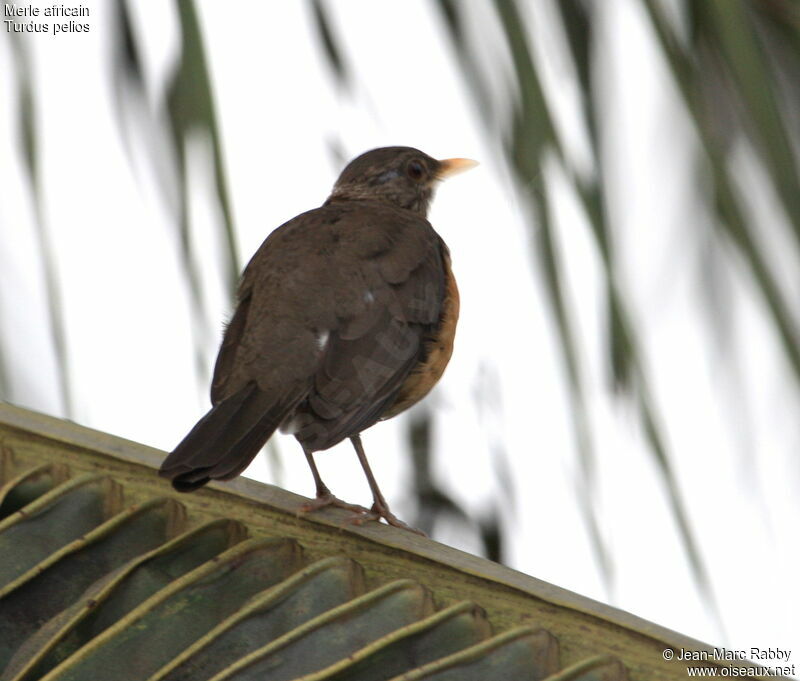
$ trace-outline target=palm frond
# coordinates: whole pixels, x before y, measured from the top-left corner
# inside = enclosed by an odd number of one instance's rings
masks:
[[[745,3],[741,0],[734,0],[723,3],[699,3],[693,15],[695,22],[693,33],[697,52],[717,61],[717,66],[729,83],[728,92],[740,118],[741,132],[747,135],[756,150],[789,216],[795,237],[800,242],[800,173],[787,128],[788,121],[782,116],[775,75],[769,65],[756,29],[762,11],[757,3]],[[706,75],[710,70],[700,63],[700,67]]]
[[[196,128],[207,134],[212,146],[214,178],[217,202],[222,215],[225,241],[227,247],[224,255],[226,259],[225,277],[230,294],[235,290],[241,269],[238,254],[222,154],[222,144],[220,136],[202,34],[193,0],[176,0],[181,30],[181,53],[178,67],[171,82],[167,87],[167,107],[170,118],[177,160],[182,158],[188,135]],[[182,186],[186,186],[185,167],[180,163]]]
[[[772,179],[776,194],[782,198],[795,235],[800,234],[800,214],[795,214],[795,205],[800,196],[796,159],[791,155],[792,143],[783,125],[773,89],[774,72],[765,72],[766,65],[752,42],[754,37],[738,38],[727,35],[732,29],[753,33],[752,16],[750,25],[741,25],[750,15],[734,3],[722,3],[730,14],[707,16],[697,5],[692,26],[693,44],[683,47],[657,2],[645,0],[645,4],[673,76],[694,123],[713,183],[713,204],[719,225],[750,269],[756,288],[763,298],[777,335],[795,378],[800,381],[800,348],[797,320],[762,247],[755,237],[744,212],[743,198],[736,188],[729,164],[729,145],[732,138],[746,136],[754,146]],[[739,58],[730,54],[733,40],[746,42],[742,49],[750,50],[755,65],[738,64]],[[785,55],[787,71],[793,62],[796,74],[800,68],[800,50],[789,50]],[[719,103],[720,94],[726,92],[728,99]],[[799,31],[792,34],[797,45]],[[753,5],[748,5],[750,13],[756,11]],[[733,59],[738,65],[728,64]],[[708,9],[709,14],[718,10]]]
[[[46,223],[43,195],[40,178],[38,136],[36,123],[37,115],[33,83],[34,77],[29,54],[29,47],[19,33],[9,33],[15,63],[17,91],[16,95],[18,124],[23,151],[23,162],[31,192],[34,211],[34,223],[44,278],[50,338],[56,361],[58,391],[65,416],[72,417],[74,412],[69,375],[69,356],[62,303],[54,254]]]
[[[326,4],[320,0],[310,0],[310,9],[319,42],[323,50],[327,62],[330,66],[336,82],[342,89],[346,90],[350,87],[352,80],[351,70],[341,48],[340,43]]]
[[[189,292],[192,311],[195,365],[199,384],[207,384],[209,328],[217,325],[208,319],[204,280],[199,268],[193,242],[188,206],[190,189],[186,157],[189,137],[198,132],[209,140],[216,206],[221,217],[222,270],[228,299],[233,299],[241,267],[238,253],[222,152],[222,146],[201,30],[195,6],[190,0],[175,0],[180,29],[180,52],[174,71],[164,86],[165,116],[151,110],[146,99],[147,79],[141,60],[136,28],[131,19],[126,0],[117,0],[115,11],[116,40],[112,41],[114,77],[113,81],[118,123],[130,157],[131,129],[137,130],[136,144],[148,155],[149,169],[157,179],[166,203],[173,212],[178,236],[180,264]]]
[[[515,174],[530,214],[536,242],[536,253],[562,349],[565,372],[569,386],[573,430],[582,465],[582,479],[577,482],[577,494],[586,526],[591,536],[597,561],[608,585],[612,580],[611,561],[598,527],[593,499],[595,455],[589,415],[585,403],[585,379],[580,348],[569,312],[572,306],[565,292],[565,276],[559,261],[548,209],[547,165],[553,158],[564,169],[587,217],[601,258],[605,282],[608,365],[615,384],[627,398],[633,400],[652,457],[661,472],[673,516],[696,582],[712,608],[715,602],[707,573],[682,500],[648,385],[649,381],[637,330],[631,321],[624,293],[618,282],[617,266],[605,199],[606,191],[600,166],[602,139],[596,117],[600,104],[591,61],[595,21],[591,4],[576,0],[554,3],[582,91],[583,117],[596,166],[594,174],[578,173],[573,169],[559,136],[539,77],[520,9],[515,0],[496,0],[495,6],[513,62],[517,88],[514,119],[508,125],[504,147],[507,159]],[[441,0],[436,5],[441,9],[450,38],[460,56],[474,52],[460,27],[466,21],[457,14],[468,11],[461,5]],[[477,85],[479,69],[468,60],[459,60],[473,95],[478,97],[486,89]],[[487,104],[479,101],[479,109]]]
[[[433,416],[429,409],[423,407],[414,418],[409,419],[407,432],[408,444],[411,455],[413,481],[410,486],[417,505],[416,517],[413,524],[428,534],[432,534],[437,522],[446,517],[469,530],[477,529],[482,534],[480,528],[475,528],[475,524],[467,511],[438,485],[433,475],[432,458],[434,452],[431,435],[434,424]]]

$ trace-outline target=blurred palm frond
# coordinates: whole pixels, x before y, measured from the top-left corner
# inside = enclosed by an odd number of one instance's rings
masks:
[[[800,13],[796,4],[782,1],[759,3],[707,1],[686,4],[688,36],[681,36],[681,27],[668,19],[662,2],[643,0],[642,4],[655,27],[659,44],[698,132],[700,148],[713,181],[707,201],[724,234],[751,269],[754,287],[759,291],[772,318],[774,331],[797,378],[800,353],[796,312],[787,302],[792,296],[780,283],[745,214],[748,197],[737,189],[731,163],[732,141],[747,141],[781,205],[792,240],[796,242],[800,220],[800,193],[796,104],[799,90],[795,75],[800,72]],[[560,143],[530,50],[524,16],[515,0],[496,0],[495,7],[512,60],[516,83],[514,119],[488,132],[506,140],[505,153],[530,208],[537,242],[537,252],[562,345],[567,377],[572,390],[573,425],[583,458],[585,485],[591,488],[592,451],[587,417],[582,402],[583,380],[579,352],[572,327],[548,215],[546,173],[550,156],[555,156],[569,176],[592,229],[602,261],[606,284],[606,326],[608,333],[608,364],[617,387],[636,404],[641,427],[662,477],[687,556],[701,591],[713,602],[710,585],[672,467],[653,396],[638,331],[628,313],[627,292],[620,286],[605,197],[608,193],[601,164],[604,139],[596,120],[604,93],[596,85],[592,57],[600,3],[573,0],[551,3],[564,29],[581,90],[584,119],[597,172],[588,176],[570,172],[570,162]],[[477,53],[466,30],[468,7],[446,0],[437,2],[459,57]],[[473,58],[459,60],[476,98],[489,90],[481,85]],[[602,563],[599,535],[594,531],[597,554]],[[584,516],[590,524],[591,507]]]
[[[9,33],[16,70],[16,97],[19,138],[22,142],[23,166],[29,183],[34,213],[34,224],[44,279],[50,338],[56,361],[56,380],[63,413],[68,418],[73,415],[73,402],[70,385],[69,356],[56,263],[46,223],[39,159],[36,104],[34,96],[34,76],[29,54],[29,46],[19,33]]]
[[[348,89],[352,81],[352,76],[350,68],[340,47],[338,38],[326,5],[322,0],[310,0],[310,9],[317,38],[337,84],[344,90]]]
[[[194,3],[190,0],[176,0],[181,30],[181,53],[178,66],[171,82],[167,87],[167,106],[170,118],[176,160],[179,164],[183,200],[182,215],[186,216],[186,169],[182,162],[185,158],[185,147],[189,134],[195,130],[199,130],[207,134],[212,144],[212,157],[217,203],[222,215],[225,241],[227,248],[224,254],[226,258],[225,278],[231,293],[235,291],[241,269],[236,246],[236,237],[233,223],[223,162],[221,137],[219,131],[202,35]],[[188,225],[182,223],[182,234],[188,242]]]
[[[769,178],[771,186],[785,213],[791,238],[800,245],[800,182],[798,178],[800,137],[789,130],[798,91],[796,77],[800,70],[800,23],[797,6],[786,2],[743,3],[739,0],[723,3],[706,2],[690,4],[688,36],[682,41],[679,29],[670,23],[660,4],[652,0],[643,0],[667,62],[699,137],[705,167],[713,179],[712,194],[708,199],[721,231],[750,268],[755,289],[762,297],[795,378],[800,379],[800,349],[797,313],[786,301],[793,298],[783,289],[746,215],[748,196],[737,187],[731,165],[732,146],[738,141],[746,141]],[[786,74],[795,73],[794,84],[787,86]]]
[[[428,534],[432,535],[438,523],[446,520],[458,526],[462,537],[473,534],[478,538],[487,557],[498,562],[502,562],[504,548],[503,533],[497,509],[493,508],[482,517],[477,517],[462,506],[437,483],[433,474],[432,458],[434,451],[432,444],[432,430],[435,424],[431,410],[421,406],[409,420],[407,434],[412,466],[412,479],[410,490],[417,506],[416,517],[413,524]]]
[[[178,236],[180,261],[191,299],[195,345],[195,364],[199,382],[206,383],[208,333],[207,304],[203,286],[204,278],[199,269],[193,243],[189,212],[189,178],[186,164],[188,142],[197,133],[209,141],[211,156],[210,161],[217,208],[222,219],[219,223],[223,278],[229,299],[233,300],[241,267],[238,254],[222,153],[222,146],[199,19],[192,0],[176,0],[175,5],[180,27],[180,52],[172,73],[165,83],[149,83],[139,54],[136,24],[132,20],[126,0],[117,0],[115,22],[117,39],[112,41],[114,78],[113,83],[120,131],[130,155],[132,130],[137,132],[136,145],[149,152],[150,172],[159,179],[158,185],[164,193],[165,202],[173,210]],[[147,102],[148,85],[163,92],[164,110],[153,112]]]

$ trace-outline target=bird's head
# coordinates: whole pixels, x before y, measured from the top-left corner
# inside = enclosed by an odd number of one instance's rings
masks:
[[[437,182],[478,165],[475,161],[459,158],[437,160],[416,149],[408,147],[385,147],[371,150],[357,157],[346,166],[335,183],[329,201],[370,199],[383,201],[402,208],[412,210],[426,216]]]

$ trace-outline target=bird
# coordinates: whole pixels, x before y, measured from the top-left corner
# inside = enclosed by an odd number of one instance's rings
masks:
[[[370,150],[353,159],[342,171],[325,203],[284,223],[268,235],[245,268],[237,290],[235,310],[224,332],[210,388],[212,407],[164,460],[159,472],[179,492],[190,492],[213,480],[229,480],[241,474],[276,430],[294,435],[302,447],[315,483],[315,499],[300,508],[305,513],[330,505],[353,511],[355,523],[384,519],[389,525],[414,530],[392,513],[369,465],[359,434],[379,421],[398,415],[425,397],[440,379],[452,355],[460,302],[448,247],[426,218],[435,190],[441,181],[478,164],[466,158],[436,159],[412,147],[385,147]],[[372,492],[372,508],[346,502],[333,495],[320,476],[313,454],[331,447],[349,437]]]

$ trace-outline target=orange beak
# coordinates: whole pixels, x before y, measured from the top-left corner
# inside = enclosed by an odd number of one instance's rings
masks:
[[[436,179],[443,180],[476,167],[479,163],[473,160],[464,158],[453,158],[449,159],[440,160]]]

